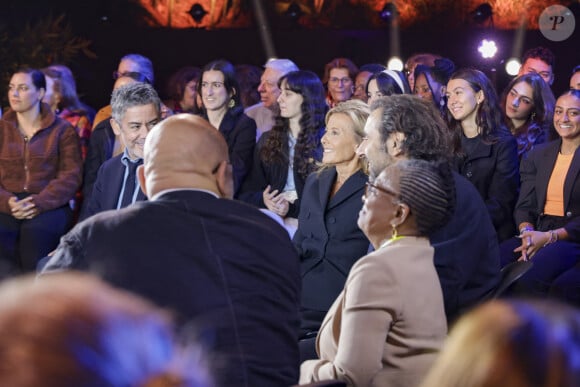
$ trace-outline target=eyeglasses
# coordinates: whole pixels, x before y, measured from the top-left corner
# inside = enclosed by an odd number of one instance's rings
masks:
[[[329,83],[336,84],[340,83],[344,84],[348,84],[352,82],[351,78],[348,77],[340,78],[333,77],[329,79]]]
[[[114,71],[113,74],[113,79],[116,80],[121,77],[128,77],[133,79],[138,82],[142,82],[146,83],[151,84],[150,80],[144,75],[142,73],[136,72],[122,72]]]
[[[208,88],[210,87],[218,89],[223,87],[225,83],[221,82],[202,82],[201,85],[202,88]]]
[[[367,182],[366,185],[365,192],[365,196],[367,197],[371,194],[375,196],[376,196],[378,191],[389,196],[399,199],[399,194],[387,189],[376,185],[370,182]]]

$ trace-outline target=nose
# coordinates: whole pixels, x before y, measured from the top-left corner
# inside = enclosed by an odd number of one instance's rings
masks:
[[[257,91],[260,93],[265,91],[264,86],[264,82],[261,82],[258,86]]]
[[[321,141],[321,142],[323,145],[328,143],[327,137],[327,133],[325,132],[326,133],[322,136]]]
[[[282,103],[280,102],[283,101],[283,94],[280,94],[276,100],[278,103]]]
[[[519,100],[520,99],[516,97],[512,102],[512,106],[514,107],[518,107],[520,102]]]

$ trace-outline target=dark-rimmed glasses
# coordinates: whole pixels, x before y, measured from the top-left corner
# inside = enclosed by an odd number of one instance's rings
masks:
[[[381,187],[370,182],[367,182],[366,185],[365,192],[365,196],[368,197],[370,193],[371,194],[375,196],[377,195],[377,191],[397,199],[399,199],[399,194],[388,189]]]

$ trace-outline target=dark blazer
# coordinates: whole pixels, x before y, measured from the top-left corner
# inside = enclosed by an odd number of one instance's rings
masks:
[[[117,156],[106,161],[99,169],[91,194],[88,199],[84,201],[81,213],[79,219],[81,221],[97,213],[118,208],[117,207],[119,196],[122,188],[125,171],[125,166],[121,161],[123,154]],[[146,200],[146,195],[140,189],[137,196],[137,201],[141,201]]]
[[[357,224],[358,215],[362,205],[362,198],[368,178],[365,173],[360,170],[349,178],[332,198],[330,194],[337,175],[334,167],[309,175],[303,193],[299,217],[299,224],[293,240],[301,258],[302,292],[301,314],[302,312],[301,335],[318,330],[326,313],[343,288],[349,272],[353,264],[368,252],[370,243]]]
[[[273,220],[253,207],[235,200],[219,199],[206,192],[185,190],[164,193],[153,201],[138,202],[127,208],[98,214],[79,224],[61,240],[61,244],[42,273],[69,268],[93,272],[113,285],[134,292],[176,312],[182,324],[192,323],[201,340],[209,349],[217,386],[290,386],[298,381],[298,356],[299,260],[286,231]]]
[[[244,183],[239,195],[239,199],[256,206],[262,208],[266,207],[263,200],[263,191],[269,184],[272,189],[281,192],[285,187],[288,176],[289,167],[288,162],[280,163],[266,163],[260,157],[260,150],[271,134],[272,132],[268,131],[261,136],[257,144],[254,156],[252,171]],[[286,216],[297,218],[300,207],[300,201],[306,180],[293,169],[294,180],[298,198],[294,203],[290,203],[289,210]],[[322,147],[319,141],[316,151],[316,160],[320,162],[322,155]],[[301,155],[295,155],[295,157],[301,157]]]
[[[434,261],[443,292],[446,316],[450,324],[459,314],[486,299],[491,291],[495,289],[500,279],[500,266],[498,240],[488,211],[483,200],[473,185],[457,173],[454,173],[456,196],[456,208],[451,218],[446,225],[430,236],[430,240],[435,250]]]
[[[470,181],[471,181],[485,201],[500,242],[515,235],[515,226],[513,222],[513,214],[519,191],[519,165],[516,140],[511,134],[502,136],[494,144],[488,144],[482,141],[480,136],[475,147],[464,159],[460,161],[459,172]],[[468,140],[462,135],[462,145]]]
[[[561,139],[547,143],[537,146],[522,159],[520,171],[521,175],[521,189],[515,212],[515,218],[517,226],[523,222],[528,222],[536,226],[537,230],[546,231],[550,228],[564,227],[568,233],[571,241],[580,241],[580,148],[577,149],[573,157],[572,162],[566,176],[564,186],[564,218],[561,225],[553,225],[546,229],[539,223],[544,210],[548,185],[561,145]]]
[[[255,121],[244,114],[242,107],[234,107],[227,111],[220,124],[219,130],[224,137],[228,146],[230,162],[232,163],[234,178],[234,196],[237,197],[239,191],[246,177],[250,172],[252,167],[253,155],[256,142],[256,125]],[[208,115],[203,115],[206,119]]]
[[[102,121],[95,127],[90,137],[87,155],[84,164],[83,187],[82,187],[84,202],[88,201],[98,174],[98,170],[104,162],[112,157],[115,140],[115,135],[111,126],[109,118]]]

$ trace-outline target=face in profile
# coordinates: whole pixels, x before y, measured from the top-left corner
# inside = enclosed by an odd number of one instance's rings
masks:
[[[303,102],[303,96],[300,94],[289,89],[286,79],[281,83],[281,92],[278,98],[278,103],[280,110],[280,115],[285,118],[292,119],[299,119],[302,115],[301,111],[301,107]]]
[[[329,73],[328,86],[328,90],[334,102],[341,102],[350,99],[353,93],[354,89],[353,81],[350,77],[348,69],[344,68],[332,68]]]
[[[45,75],[46,87],[46,91],[42,100],[43,102],[48,104],[51,108],[54,112],[57,108],[60,98],[57,92],[54,90],[55,82],[53,78],[49,76]]]
[[[260,95],[260,99],[264,106],[265,107],[271,109],[277,106],[277,100],[280,95],[281,90],[278,86],[278,81],[282,75],[280,71],[272,68],[266,68],[263,73],[261,77],[260,83],[258,87],[258,91]]]
[[[11,78],[8,89],[8,96],[11,109],[18,113],[24,113],[38,106],[44,95],[45,91],[44,89],[37,89],[33,83],[31,75],[26,73],[15,73]]]
[[[185,86],[182,100],[180,102],[181,107],[186,111],[195,109],[197,101],[197,80],[190,80]]]
[[[532,87],[527,82],[518,82],[509,91],[506,100],[506,116],[514,121],[525,122],[531,114],[534,106],[533,93]]]
[[[368,167],[371,180],[375,178],[382,171],[388,166],[392,164],[396,159],[389,152],[389,147],[394,145],[393,135],[385,142],[382,141],[380,133],[380,128],[382,116],[381,109],[374,109],[368,118],[364,129],[365,135],[356,152],[364,155],[368,163]]]
[[[348,115],[340,113],[336,113],[331,115],[326,126],[326,130],[324,135],[321,140],[322,145],[324,150],[323,155],[323,163],[333,165],[357,163],[356,150],[358,146],[357,138],[355,133],[354,124]]]
[[[556,102],[553,121],[554,121],[554,126],[557,132],[563,139],[570,140],[576,140],[580,135],[580,99],[579,99],[572,95],[562,95]]]
[[[117,122],[115,119],[111,119],[111,124],[116,134],[120,136],[127,150],[129,157],[133,160],[143,158],[143,150],[146,138],[149,132],[159,120],[158,112],[154,104],[138,105],[127,108],[122,118],[121,122]]]

